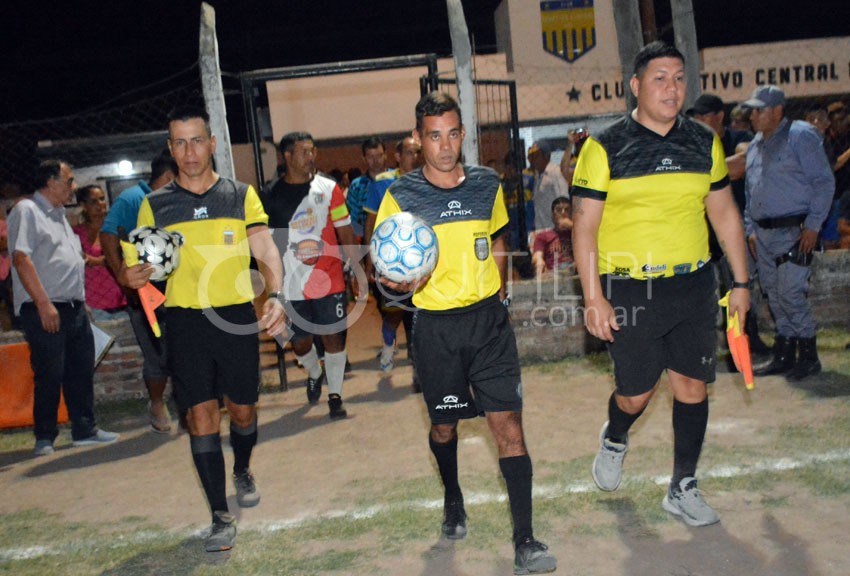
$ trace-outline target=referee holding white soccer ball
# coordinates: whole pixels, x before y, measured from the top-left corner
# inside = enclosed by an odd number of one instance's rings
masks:
[[[268,294],[280,291],[283,277],[281,258],[267,227],[268,218],[253,187],[218,175],[211,164],[217,141],[209,128],[209,116],[202,108],[188,107],[175,109],[168,117],[169,147],[180,171],[174,181],[145,197],[139,212],[138,226],[157,226],[171,232],[178,231],[184,238],[179,265],[167,281],[165,305],[168,309],[168,328],[165,333],[169,367],[180,411],[186,410],[193,460],[212,514],[212,526],[204,546],[209,553],[232,549],[236,535],[235,517],[228,511],[224,455],[221,446],[219,397],[223,397],[230,419],[230,442],[234,456],[233,475],[239,507],[256,506],[261,498],[248,464],[257,441],[256,404],[259,392],[259,344],[256,332],[257,320],[252,303],[254,296],[249,273],[250,256],[256,257]],[[264,303],[258,325],[274,337],[285,330],[285,315],[280,300],[270,296]],[[149,265],[141,265],[149,274],[130,286],[140,289],[155,269]]]
[[[506,307],[505,279],[507,264],[506,232],[508,219],[498,174],[490,169],[459,163],[464,132],[459,106],[451,96],[436,92],[423,96],[416,107],[416,128],[412,135],[423,151],[425,165],[403,176],[388,189],[377,214],[376,228],[388,217],[399,212],[410,212],[425,221],[436,233],[441,250],[434,273],[416,282],[394,283],[384,278],[380,281],[394,290],[407,292],[415,288],[413,303],[418,309],[414,321],[412,342],[423,394],[431,421],[429,441],[445,488],[443,535],[450,539],[462,539],[467,533],[467,518],[458,478],[458,421],[484,413],[498,448],[500,468],[506,483],[513,522],[513,537],[516,551],[514,567],[515,574],[529,574],[555,571],[556,561],[534,537],[532,526],[532,465],[525,444],[521,420],[522,386],[516,342]]]

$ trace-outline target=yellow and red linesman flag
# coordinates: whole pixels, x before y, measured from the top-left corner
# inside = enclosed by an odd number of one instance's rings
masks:
[[[596,36],[594,6],[594,0],[542,0],[540,4],[542,40],[544,50],[549,53],[571,63],[592,49],[596,44]]]
[[[160,338],[161,332],[155,313],[155,309],[164,303],[166,298],[158,289],[149,282],[137,291],[147,319],[155,336]],[[120,242],[126,266],[133,266],[139,263],[137,249],[132,243],[121,240]]]
[[[743,332],[740,320],[737,312],[731,316],[729,313],[729,297],[731,292],[728,292],[718,303],[726,309],[727,321],[727,338],[729,349],[736,367],[743,376],[745,385],[748,390],[754,389],[754,378],[748,336]]]

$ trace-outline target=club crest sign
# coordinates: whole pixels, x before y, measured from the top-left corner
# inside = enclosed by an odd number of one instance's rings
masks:
[[[594,0],[545,0],[540,2],[542,41],[543,47],[546,52],[572,63],[594,47],[596,43],[596,36],[594,10]]]

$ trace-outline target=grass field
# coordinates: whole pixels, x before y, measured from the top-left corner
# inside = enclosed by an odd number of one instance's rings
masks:
[[[733,375],[721,374],[712,395],[711,428],[700,465],[701,487],[724,518],[720,526],[693,530],[671,519],[659,506],[670,465],[670,440],[658,441],[669,427],[669,411],[662,405],[649,412],[628,457],[623,487],[607,495],[594,488],[588,472],[595,452],[600,410],[564,410],[572,397],[563,384],[594,391],[596,405],[607,397],[607,365],[604,355],[524,368],[524,382],[539,389],[532,416],[547,413],[547,431],[539,423],[529,442],[535,461],[535,528],[559,557],[562,574],[850,574],[850,561],[846,557],[846,520],[850,505],[850,354],[843,349],[850,336],[846,331],[824,331],[819,341],[825,373],[793,388],[778,377],[757,381],[758,397],[748,397]],[[21,455],[33,445],[29,431],[0,434],[0,478],[5,478],[0,535],[0,573],[39,576],[51,575],[362,574],[511,574],[510,522],[502,482],[493,459],[465,469],[461,461],[461,480],[470,516],[470,534],[464,542],[454,544],[437,539],[441,517],[441,488],[437,474],[427,468],[396,477],[375,469],[374,473],[330,482],[344,493],[329,493],[325,509],[257,518],[241,524],[237,546],[230,555],[202,553],[203,524],[188,528],[157,520],[157,499],[150,499],[150,514],[123,516],[104,510],[103,521],[80,521],[44,508],[25,486],[32,462]],[[99,407],[103,427],[133,428],[142,409],[139,401]],[[486,426],[481,420],[464,424],[462,438],[488,438]],[[559,451],[558,442],[568,442],[571,428],[582,431],[581,447]],[[675,560],[684,549],[695,555],[691,560]],[[371,409],[370,402],[356,405],[363,415]],[[368,426],[369,417],[354,420],[356,426]],[[305,439],[305,451],[316,447]]]

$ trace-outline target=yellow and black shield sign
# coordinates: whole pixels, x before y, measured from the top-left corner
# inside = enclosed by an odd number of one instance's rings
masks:
[[[543,48],[546,52],[572,63],[596,45],[596,36],[594,10],[594,0],[545,0],[540,2],[542,37]]]

